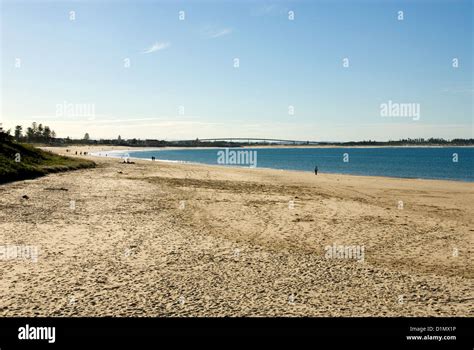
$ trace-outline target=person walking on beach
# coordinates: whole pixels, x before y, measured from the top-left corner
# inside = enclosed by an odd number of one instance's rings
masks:
[[[318,173],[318,169],[317,165],[316,164],[314,171],[316,176]]]

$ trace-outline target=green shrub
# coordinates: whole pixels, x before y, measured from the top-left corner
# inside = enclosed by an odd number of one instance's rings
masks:
[[[19,180],[29,179],[45,175],[51,173],[95,167],[95,163],[85,159],[65,157],[41,150],[27,144],[20,144],[15,142],[10,139],[0,139],[0,183],[9,182]],[[20,162],[16,162],[17,153],[20,155]]]

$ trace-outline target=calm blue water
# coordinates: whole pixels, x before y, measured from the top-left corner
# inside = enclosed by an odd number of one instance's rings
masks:
[[[257,151],[257,167],[268,168],[297,170],[313,172],[316,163],[321,173],[333,173],[410,178],[440,179],[464,181],[474,181],[474,148],[451,147],[447,148],[312,148],[234,149],[228,150],[246,150]],[[150,159],[153,155],[157,159],[209,164],[217,165],[217,152],[224,149],[184,149],[178,150],[132,151],[127,153],[132,157]],[[453,153],[458,154],[458,162],[453,162]],[[346,152],[348,156],[348,162],[342,161]]]

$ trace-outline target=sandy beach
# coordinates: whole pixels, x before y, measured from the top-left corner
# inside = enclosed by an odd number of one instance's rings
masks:
[[[470,316],[474,315],[473,260],[474,222],[474,185],[463,182],[320,174],[266,169],[249,169],[133,160],[135,164],[122,164],[120,159],[85,156],[98,164],[97,168],[54,174],[33,180],[21,181],[0,186],[0,245],[38,247],[38,259],[0,259],[0,316],[397,316]],[[49,149],[62,154],[111,150],[119,147],[70,147]],[[328,247],[358,247],[358,256],[328,256]]]

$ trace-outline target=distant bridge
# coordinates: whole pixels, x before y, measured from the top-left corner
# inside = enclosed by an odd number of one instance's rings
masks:
[[[284,139],[260,138],[204,138],[206,139],[184,140],[178,140],[173,142],[177,142],[205,142],[226,141],[230,142],[249,143],[264,143],[262,142],[268,143],[291,144],[313,144],[311,145],[319,144],[319,142],[315,141],[290,140]]]

